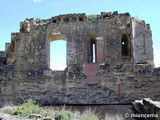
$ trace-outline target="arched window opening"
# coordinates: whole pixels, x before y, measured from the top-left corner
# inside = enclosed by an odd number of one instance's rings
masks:
[[[106,13],[103,17],[103,19],[111,17],[107,14]]]
[[[69,22],[69,18],[67,17],[62,20],[65,22]]]
[[[4,62],[3,60],[3,64],[6,65],[7,63],[6,59]]]
[[[56,20],[53,20],[53,23],[56,23]]]
[[[121,39],[122,51],[122,57],[129,57],[129,45],[128,36],[125,34],[123,34]]]
[[[91,63],[95,63],[97,58],[96,57],[96,37],[92,36],[89,40],[88,49],[88,62]]]
[[[73,17],[72,20],[74,22],[76,22],[76,17]]]
[[[50,69],[55,70],[63,70],[67,67],[66,62],[66,41],[62,40],[57,40],[50,43]]]
[[[7,63],[7,59],[4,57],[0,57],[0,64],[6,65]]]
[[[81,17],[80,16],[79,21],[83,21],[83,18]]]
[[[54,18],[52,22],[54,23],[58,23],[61,22],[61,18]]]

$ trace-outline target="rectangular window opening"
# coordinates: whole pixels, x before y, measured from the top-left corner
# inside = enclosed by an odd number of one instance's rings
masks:
[[[95,41],[90,41],[89,46],[88,58],[88,62],[91,63],[95,63],[96,61],[96,45]]]
[[[127,59],[130,58],[130,54],[129,50],[130,52],[129,45],[128,37],[125,33],[124,35],[123,33],[121,41],[122,49],[122,55],[123,59]]]

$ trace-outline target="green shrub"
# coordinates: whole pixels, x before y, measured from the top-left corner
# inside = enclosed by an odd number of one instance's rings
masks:
[[[14,115],[25,116],[29,116],[31,114],[38,114],[43,113],[44,110],[40,107],[33,101],[31,100],[29,100],[25,103],[21,104],[17,106],[16,107],[16,111],[15,109]]]
[[[56,111],[55,114],[55,120],[73,120],[73,113],[69,111],[65,110],[60,110],[62,111]]]
[[[5,107],[1,109],[0,108],[0,113],[6,113],[10,115],[17,115],[23,117],[28,117],[32,114],[39,114],[43,117],[54,117],[54,111],[50,110],[43,109],[43,108],[38,106],[34,101],[30,100],[28,100],[28,101],[22,104],[17,105],[19,106],[9,107]]]

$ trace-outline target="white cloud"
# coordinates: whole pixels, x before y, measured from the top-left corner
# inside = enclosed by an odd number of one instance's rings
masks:
[[[37,3],[39,2],[42,2],[42,0],[34,0],[32,1]]]
[[[155,51],[154,49],[154,59],[155,67],[160,67],[160,49],[156,49]]]

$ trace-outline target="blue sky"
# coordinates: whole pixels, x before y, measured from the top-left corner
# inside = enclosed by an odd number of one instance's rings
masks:
[[[67,64],[66,61],[66,41],[64,40],[57,40],[55,41],[50,43],[50,57],[51,55],[50,60],[50,68],[53,70],[63,70],[65,69],[67,65],[65,64]]]
[[[26,19],[27,18],[50,18],[57,15],[61,14],[74,13],[98,14],[100,14],[100,12],[108,12],[119,11],[119,13],[130,12],[131,15],[139,19],[141,19],[147,21],[145,22],[150,24],[152,30],[153,42],[153,46],[155,53],[155,59],[158,61],[156,62],[160,67],[160,62],[158,63],[160,60],[160,13],[159,15],[160,8],[160,0],[131,0],[133,1],[125,0],[0,0],[0,51],[3,50],[6,42],[10,42],[10,34],[13,32],[17,32],[19,31],[20,21],[22,21]]]

